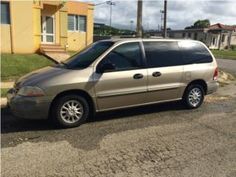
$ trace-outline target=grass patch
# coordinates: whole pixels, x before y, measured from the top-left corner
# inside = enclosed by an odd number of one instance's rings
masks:
[[[1,88],[1,97],[6,97],[7,93],[7,91],[10,89],[6,88]]]
[[[236,51],[234,50],[211,50],[213,54],[216,58],[225,59],[232,59],[236,60]]]
[[[46,66],[53,65],[53,62],[41,55],[35,54],[1,54],[1,77],[2,81],[12,81],[32,71]]]

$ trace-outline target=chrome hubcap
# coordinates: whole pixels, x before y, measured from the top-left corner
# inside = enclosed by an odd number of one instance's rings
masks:
[[[201,101],[202,97],[202,93],[200,89],[198,88],[193,88],[190,92],[188,97],[189,101],[190,104],[194,107],[196,107]]]
[[[83,113],[84,113],[82,104],[79,101],[75,100],[71,100],[66,102],[62,105],[60,112],[61,118],[67,123],[74,123],[80,120],[83,115]]]

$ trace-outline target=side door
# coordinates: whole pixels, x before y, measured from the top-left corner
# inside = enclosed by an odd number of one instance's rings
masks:
[[[147,70],[144,66],[143,58],[143,54],[141,50],[140,42],[130,42],[121,44],[116,47],[110,52],[98,63],[96,67],[96,71],[94,75],[96,97],[99,110],[107,110],[116,108],[127,107],[135,105],[144,103],[147,90]],[[98,71],[105,66],[114,66],[102,71]]]
[[[148,42],[143,42],[147,62],[148,72],[148,85],[147,102],[156,102],[160,101],[171,100],[181,98],[180,92],[182,87],[184,86],[183,79],[183,70],[182,55],[179,49],[177,42],[173,41],[154,41]]]

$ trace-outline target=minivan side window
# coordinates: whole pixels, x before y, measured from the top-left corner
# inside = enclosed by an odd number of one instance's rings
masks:
[[[178,43],[181,51],[182,51],[183,58],[186,64],[203,63],[211,63],[213,60],[211,55],[204,45],[201,44],[201,43],[190,41],[182,41]]]
[[[148,67],[165,67],[170,66],[183,65],[184,63],[183,58],[182,60],[182,55],[179,49],[178,44],[177,42],[168,41],[166,42],[158,41],[156,42],[143,42],[146,56],[147,60]]]
[[[104,58],[99,65],[101,64],[108,63],[112,63],[115,67],[115,71],[119,71],[126,70],[142,68],[143,66],[142,57],[142,53],[141,51],[139,42],[130,42],[132,43],[128,43],[122,44],[114,49],[106,56]]]

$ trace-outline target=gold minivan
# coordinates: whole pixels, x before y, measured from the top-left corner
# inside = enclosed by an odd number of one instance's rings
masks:
[[[8,93],[8,104],[15,116],[32,119],[45,119],[49,118],[53,119],[56,124],[63,127],[74,127],[79,125],[96,112],[125,108],[169,101],[182,100],[188,108],[198,108],[202,103],[204,99],[204,95],[212,93],[216,91],[218,87],[217,79],[218,75],[217,63],[214,57],[208,48],[202,43],[198,41],[188,40],[154,39],[118,39],[114,40],[105,40],[97,42],[89,46],[85,49],[62,63],[35,71],[19,79]]]

